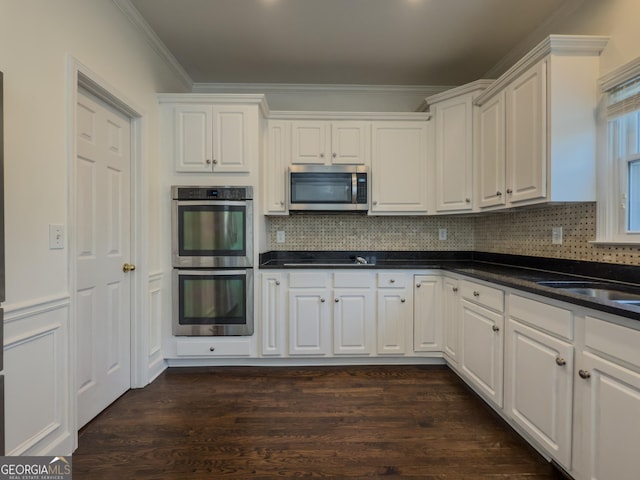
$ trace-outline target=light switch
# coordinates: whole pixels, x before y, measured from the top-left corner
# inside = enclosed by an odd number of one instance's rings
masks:
[[[64,232],[64,226],[57,224],[49,224],[49,249],[63,249],[65,241]]]

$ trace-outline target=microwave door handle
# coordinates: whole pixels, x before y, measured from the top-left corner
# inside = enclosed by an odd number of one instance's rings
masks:
[[[357,181],[357,174],[353,172],[352,177],[352,194],[351,203],[356,205],[357,201],[357,186],[358,188]]]

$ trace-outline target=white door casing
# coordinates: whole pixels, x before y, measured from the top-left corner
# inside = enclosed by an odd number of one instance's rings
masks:
[[[131,127],[129,118],[81,89],[77,97],[76,123],[75,200],[75,261],[76,289],[74,297],[76,310],[76,347],[77,429],[82,426],[131,387],[131,274],[123,272],[123,264],[129,263],[131,254],[130,212],[131,140]]]

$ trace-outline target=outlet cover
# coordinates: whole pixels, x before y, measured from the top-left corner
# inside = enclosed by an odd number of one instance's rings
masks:
[[[552,244],[557,245],[561,245],[563,242],[563,229],[562,225],[557,227],[552,227]]]
[[[442,240],[447,240],[447,229],[445,228],[439,228],[438,232],[438,236],[439,240],[444,241]]]
[[[276,234],[276,243],[285,243],[285,231],[277,231]]]

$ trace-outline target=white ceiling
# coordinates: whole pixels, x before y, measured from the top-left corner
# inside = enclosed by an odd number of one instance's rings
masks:
[[[576,0],[129,0],[195,83],[259,83],[369,85],[456,85],[482,78],[516,46],[534,37],[537,29],[551,18],[570,13],[568,6],[576,4]]]

